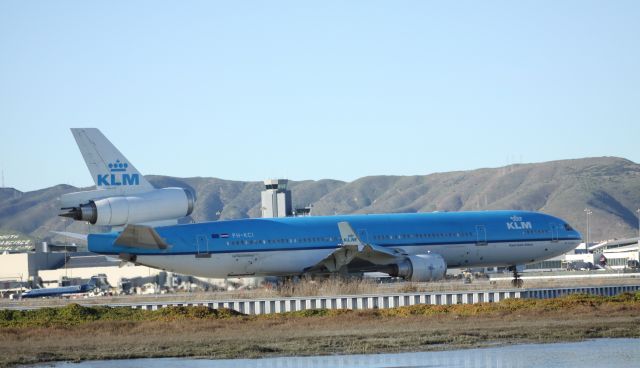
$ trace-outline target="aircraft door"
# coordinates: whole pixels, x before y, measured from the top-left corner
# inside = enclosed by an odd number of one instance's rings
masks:
[[[486,229],[484,225],[476,225],[476,245],[480,246],[484,246],[488,244],[487,241],[487,234]]]
[[[210,258],[208,239],[207,235],[201,234],[196,236],[196,258]]]
[[[551,237],[551,241],[554,242],[558,242],[559,238],[559,230],[557,225],[552,223],[550,225]]]

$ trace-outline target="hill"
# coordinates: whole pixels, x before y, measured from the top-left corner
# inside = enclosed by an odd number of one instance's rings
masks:
[[[359,213],[454,211],[503,209],[513,209],[539,211],[558,216],[570,222],[586,236],[586,206],[593,211],[590,219],[592,240],[637,236],[638,222],[635,210],[640,208],[640,165],[625,159],[613,157],[601,157],[528,164],[509,165],[505,167],[411,176],[373,176],[361,178],[349,183],[335,180],[303,181],[292,181],[289,186],[293,193],[294,206],[313,205],[312,215]],[[57,199],[61,194],[81,190],[67,185],[59,185],[54,187],[23,193],[10,188],[0,188],[0,229],[9,229],[47,240],[51,238],[50,230],[89,232],[89,226],[58,217]],[[148,176],[149,181],[157,187],[178,186],[191,188],[196,191],[198,199],[192,216],[195,221],[256,217],[260,216],[260,193],[263,183],[232,181],[215,178],[181,178],[162,176]]]

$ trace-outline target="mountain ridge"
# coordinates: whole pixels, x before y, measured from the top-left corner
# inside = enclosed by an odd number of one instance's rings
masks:
[[[367,176],[348,182],[330,179],[289,181],[295,207],[313,206],[312,215],[322,215],[360,213],[455,211],[506,209],[540,211],[561,217],[579,229],[586,239],[586,214],[583,210],[588,207],[593,213],[590,219],[591,240],[637,236],[638,217],[635,210],[640,208],[640,165],[623,158],[605,156],[601,157],[558,160],[540,163],[523,163],[494,168],[482,168],[471,170],[435,173],[424,175],[389,175]],[[263,182],[227,180],[211,177],[197,177],[183,178],[155,175],[148,175],[147,179],[156,187],[178,186],[194,189],[198,199],[191,218],[197,222],[260,216],[260,194]],[[12,188],[0,188],[0,229],[9,229],[22,232],[38,239],[52,240],[52,230],[88,232],[92,229],[87,225],[58,217],[57,198],[62,194],[92,188],[78,188],[64,184],[23,193]]]

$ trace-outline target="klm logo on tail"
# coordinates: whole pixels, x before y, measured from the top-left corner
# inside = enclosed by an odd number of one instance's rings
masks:
[[[117,160],[113,163],[109,163],[108,166],[111,173],[109,174],[97,174],[97,186],[116,186],[139,185],[140,181],[139,174],[130,174],[126,173],[128,167],[127,163],[120,162],[120,160]]]

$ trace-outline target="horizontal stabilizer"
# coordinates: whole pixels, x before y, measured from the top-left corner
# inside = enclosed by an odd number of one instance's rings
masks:
[[[141,225],[132,225],[130,224],[123,230],[115,241],[115,245],[127,247],[149,249],[167,249],[168,245],[152,227]]]
[[[71,238],[80,240],[87,241],[88,236],[87,234],[83,234],[68,232],[51,231],[54,233],[59,235],[64,236]]]

